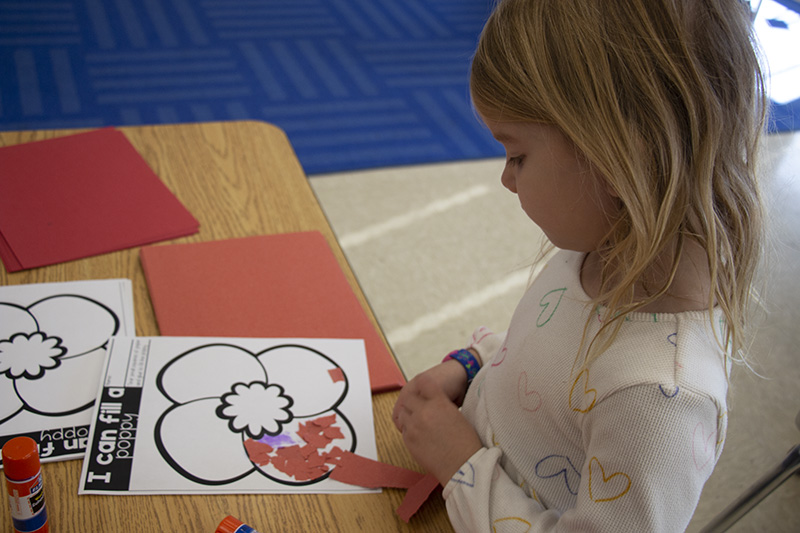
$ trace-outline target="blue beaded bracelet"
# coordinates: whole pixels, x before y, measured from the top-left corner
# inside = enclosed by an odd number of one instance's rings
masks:
[[[467,383],[470,384],[480,369],[480,364],[473,354],[469,350],[463,349],[459,350],[456,350],[448,354],[442,361],[443,362],[450,360],[458,361],[464,368],[467,374]]]

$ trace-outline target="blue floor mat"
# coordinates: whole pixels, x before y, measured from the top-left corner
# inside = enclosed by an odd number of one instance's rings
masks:
[[[481,0],[0,0],[0,130],[88,127],[251,119],[272,122],[286,131],[307,174],[376,167],[501,156],[502,149],[476,119],[469,103],[467,80],[470,58],[492,3]]]
[[[470,58],[492,2],[483,0],[0,0],[0,130],[68,128],[251,119],[269,121],[285,129],[307,174],[390,166],[502,156],[503,150],[476,119],[469,103],[467,80]],[[800,99],[773,105],[773,130],[785,131],[800,127]],[[791,11],[797,2],[778,0]]]

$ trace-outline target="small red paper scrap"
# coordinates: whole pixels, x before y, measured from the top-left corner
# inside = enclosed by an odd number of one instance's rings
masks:
[[[333,425],[336,421],[336,415],[332,414],[314,419],[298,425],[297,435],[304,440],[307,444],[281,447],[276,450],[269,445],[249,438],[243,443],[250,459],[255,465],[264,466],[271,463],[274,468],[294,478],[298,481],[305,481],[318,478],[330,470],[329,465],[338,464],[342,451],[337,445],[327,452],[322,451],[333,441],[337,439],[343,439],[344,435],[339,427]]]
[[[329,467],[325,465],[325,458],[321,457],[314,448],[309,454],[308,446],[302,447],[296,445],[277,449],[276,456],[271,461],[273,466],[278,470],[288,475],[292,476],[298,481],[304,481],[315,479],[328,472]]]
[[[243,443],[248,454],[249,459],[254,463],[260,466],[264,466],[270,462],[269,454],[274,450],[270,445],[252,439],[248,439]]]

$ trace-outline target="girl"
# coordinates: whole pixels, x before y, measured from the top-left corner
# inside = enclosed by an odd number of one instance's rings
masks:
[[[740,0],[501,0],[485,26],[472,64],[471,91],[476,110],[508,155],[501,183],[518,196],[522,208],[559,250],[525,293],[504,336],[478,329],[471,345],[410,381],[400,394],[392,416],[411,454],[442,483],[449,516],[457,531],[684,531],[721,451],[726,431],[726,402],[729,362],[743,345],[743,328],[760,245],[762,212],[754,171],[754,158],[764,118],[762,78],[752,41],[749,8]]]

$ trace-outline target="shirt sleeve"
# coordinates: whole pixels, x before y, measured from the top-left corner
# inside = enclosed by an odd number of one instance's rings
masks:
[[[500,333],[494,333],[483,325],[473,332],[471,341],[467,348],[475,349],[480,357],[482,362],[482,366],[486,366],[498,353],[502,348],[504,344],[506,336],[506,332]]]
[[[716,404],[707,396],[675,387],[670,389],[657,385],[637,385],[617,392],[606,398],[583,416],[582,426],[585,460],[572,475],[565,471],[548,475],[548,479],[513,480],[501,466],[502,451],[496,447],[482,449],[470,458],[447,484],[444,493],[448,514],[457,532],[515,531],[668,532],[685,530],[697,504],[702,488],[712,471],[724,436],[717,434],[719,413]],[[576,505],[560,515],[535,500],[537,485],[553,480],[577,485]],[[543,458],[531,457],[529,461],[536,463]]]

